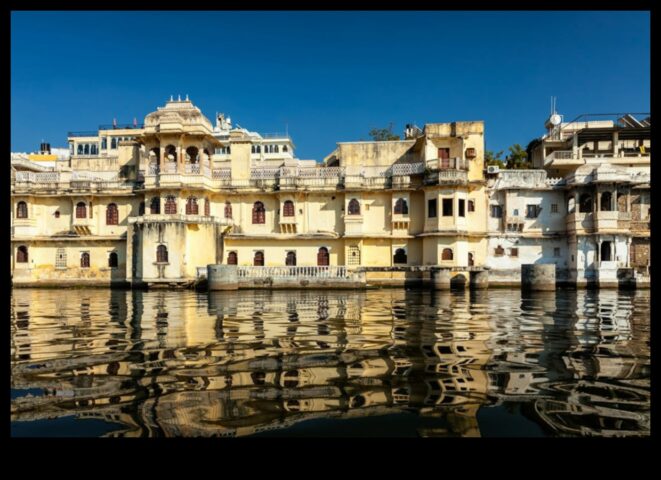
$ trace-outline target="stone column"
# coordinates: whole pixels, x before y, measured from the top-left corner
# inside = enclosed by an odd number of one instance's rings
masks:
[[[631,246],[631,237],[628,237],[627,239],[626,246],[627,244],[626,259],[626,268],[629,268],[630,266]]]
[[[554,291],[556,288],[556,264],[521,264],[521,285],[524,290],[529,290]]]
[[[600,237],[597,241],[597,263],[598,267],[601,267],[601,251],[602,241]]]
[[[450,269],[436,268],[432,268],[430,272],[431,276],[431,280],[432,288],[436,290],[450,290],[451,276]]]
[[[619,139],[619,132],[614,130],[613,135],[613,140],[612,138],[613,144],[613,156],[618,158],[619,154],[619,147],[618,143]]]
[[[488,288],[488,271],[474,271],[470,273],[470,287],[474,289],[483,289]]]

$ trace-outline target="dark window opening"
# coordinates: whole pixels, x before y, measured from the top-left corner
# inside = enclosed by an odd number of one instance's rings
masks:
[[[407,262],[407,254],[405,250],[401,248],[397,249],[396,250],[393,259],[393,263],[398,264],[406,264]]]
[[[252,214],[252,224],[265,224],[265,208],[263,203],[258,201],[254,203]]]
[[[437,216],[437,199],[432,199],[428,200],[428,218],[436,218]]]
[[[453,214],[453,199],[443,199],[442,202],[442,212],[443,216],[452,216]]]

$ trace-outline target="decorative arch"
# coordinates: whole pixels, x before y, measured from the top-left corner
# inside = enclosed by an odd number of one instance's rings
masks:
[[[408,213],[408,205],[406,199],[402,198],[399,198],[396,202],[394,208],[394,213],[396,214],[407,215]]]
[[[197,198],[193,196],[192,196],[187,199],[186,208],[186,214],[189,215],[198,215],[199,211],[197,200]]]
[[[252,211],[252,224],[265,224],[265,209],[264,205],[260,200],[254,203]]]
[[[173,195],[169,195],[166,199],[165,206],[165,214],[176,214],[177,212],[177,204],[176,199]]]
[[[329,252],[328,248],[324,247],[320,247],[318,250],[317,257],[317,266],[329,266],[330,262],[329,256]]]
[[[86,204],[83,202],[77,202],[76,207],[75,214],[77,219],[87,218],[86,209]]]
[[[118,209],[117,205],[114,203],[109,203],[106,209],[106,225],[118,225],[118,217],[119,219]]]
[[[360,205],[359,201],[355,198],[352,198],[349,203],[348,206],[348,214],[351,215],[360,215]]]
[[[405,249],[403,248],[398,248],[397,250],[396,248],[393,258],[393,263],[398,264],[406,264],[407,262],[407,254]]]
[[[115,252],[110,252],[109,254],[108,261],[108,265],[110,268],[114,268],[118,267],[118,254]]]
[[[29,259],[28,251],[28,247],[24,245],[22,245],[17,248],[17,252],[16,261],[18,263],[27,263]]]
[[[196,146],[191,146],[186,149],[186,159],[187,163],[195,164],[199,162],[199,150]]]
[[[287,266],[296,266],[297,262],[296,256],[296,252],[292,251],[288,251],[286,255],[285,264]]]
[[[448,248],[444,248],[442,251],[442,260],[445,261],[453,260],[453,253],[452,249]]]
[[[28,207],[26,202],[24,201],[19,201],[16,208],[16,218],[27,219],[28,217]]]
[[[158,245],[156,253],[157,261],[159,263],[167,263],[169,262],[168,255],[168,251],[167,246],[163,245]]]
[[[230,265],[237,265],[238,263],[238,256],[236,251],[230,251],[228,254],[227,260],[227,264]]]
[[[290,200],[286,200],[283,205],[283,216],[288,217],[296,216],[295,215],[295,207],[293,201]]]
[[[264,266],[264,255],[263,251],[256,251],[254,255],[253,264],[255,266]]]

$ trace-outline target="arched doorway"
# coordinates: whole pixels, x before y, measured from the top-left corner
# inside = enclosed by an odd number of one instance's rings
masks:
[[[262,251],[258,251],[254,253],[254,258],[253,265],[256,266],[264,266],[264,254]]]
[[[287,252],[285,264],[287,266],[296,266],[296,252],[292,251],[288,251],[290,252]]]
[[[193,146],[186,148],[186,162],[189,163],[194,164],[198,163],[199,159],[199,151],[197,147]]]
[[[238,263],[238,259],[237,252],[233,251],[228,252],[227,263],[229,265],[237,265]]]
[[[604,241],[601,245],[601,249],[600,260],[603,262],[611,261],[612,257],[611,251],[612,247],[612,242],[610,241]]]
[[[329,252],[327,248],[325,247],[320,247],[318,251],[317,258],[317,265],[320,266],[329,266]]]

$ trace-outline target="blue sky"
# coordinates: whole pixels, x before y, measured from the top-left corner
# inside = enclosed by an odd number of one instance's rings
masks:
[[[648,12],[132,12],[12,12],[11,43],[11,151],[35,151],[43,138],[54,146],[66,146],[67,130],[93,130],[101,123],[141,121],[172,95],[185,94],[211,119],[217,110],[229,114],[235,124],[264,133],[289,131],[294,140],[299,158],[320,160],[334,149],[336,141],[367,140],[370,128],[392,126],[400,134],[405,124],[473,120],[485,120],[487,149],[501,150],[513,143],[525,144],[543,133],[552,95],[558,96],[558,110],[569,120],[582,113],[642,112],[650,110],[650,18]]]

